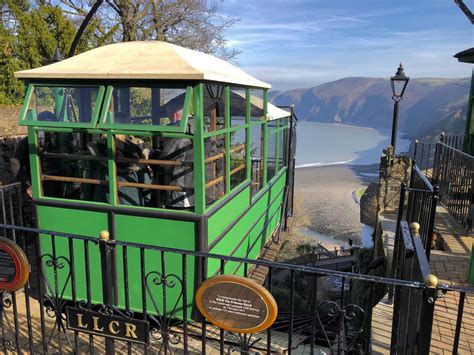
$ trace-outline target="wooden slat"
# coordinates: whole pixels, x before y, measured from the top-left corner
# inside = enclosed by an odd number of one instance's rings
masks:
[[[224,158],[224,153],[220,153],[213,156],[206,158],[205,162],[206,164],[220,159],[223,158]],[[245,144],[242,144],[240,145],[235,146],[229,150],[231,151],[229,152],[234,153],[240,151],[244,149],[245,149]]]
[[[245,169],[246,165],[244,164],[246,163],[242,164],[231,170],[230,173],[231,176],[238,172],[239,171],[243,169]]]
[[[118,183],[117,183],[119,187],[128,187],[143,188],[156,190],[173,191],[184,191],[184,189],[180,187],[176,186],[166,185],[146,184],[140,183],[136,183],[119,181]]]
[[[101,180],[95,179],[84,178],[72,177],[57,176],[49,175],[42,175],[41,177],[43,181],[51,181],[70,182],[85,183],[89,184],[98,185],[108,185],[108,181]]]
[[[90,155],[72,154],[64,153],[40,153],[39,155],[40,157],[51,158],[61,159],[72,160],[80,160],[99,161],[107,161],[107,157],[96,156]]]
[[[205,187],[206,187],[206,189],[214,186],[223,181],[224,181],[224,176],[221,176],[207,183]]]
[[[137,159],[133,158],[117,157],[116,160],[118,162],[129,163],[146,164],[153,165],[174,166],[182,166],[186,164],[192,164],[192,162],[183,163],[183,162],[175,160],[168,160],[146,159]]]
[[[146,159],[137,159],[133,158],[117,157],[116,162],[127,163],[147,164],[152,165],[175,166],[192,165],[192,162],[183,162],[175,160],[168,160]],[[41,153],[39,157],[52,158],[71,160],[78,160],[101,161],[108,161],[107,157],[96,156],[88,155],[75,154],[61,153]]]

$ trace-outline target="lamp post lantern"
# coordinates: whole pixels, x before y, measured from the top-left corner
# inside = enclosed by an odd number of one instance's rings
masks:
[[[396,141],[398,121],[398,117],[399,101],[402,100],[404,92],[405,92],[409,79],[410,78],[405,75],[403,66],[401,62],[400,65],[396,72],[395,76],[391,77],[392,97],[394,101],[393,122],[392,126],[391,145],[393,148],[393,153],[395,156],[396,148]]]

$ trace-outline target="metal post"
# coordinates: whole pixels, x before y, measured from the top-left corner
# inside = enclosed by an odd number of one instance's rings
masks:
[[[395,157],[396,151],[396,140],[397,134],[398,118],[399,104],[399,100],[395,98],[394,99],[394,105],[393,118],[392,131],[391,140],[391,144],[393,148],[393,154]]]
[[[109,244],[110,235],[108,231],[102,231],[100,234],[99,245],[101,260],[102,281],[102,285],[103,299],[104,305],[109,306],[115,305],[114,264],[114,251],[112,245]],[[105,340],[105,346],[106,354],[115,354],[115,347],[114,340],[106,337]]]
[[[402,236],[401,235],[400,224],[402,220],[405,203],[405,199],[407,187],[405,183],[402,183],[400,189],[400,197],[398,211],[397,221],[395,235],[394,247],[393,252],[393,257],[391,265],[390,276],[393,278],[398,278],[399,274],[395,271],[399,268],[399,258],[401,253],[401,249],[400,251],[402,241],[401,240]],[[388,295],[388,305],[393,303],[394,285],[389,286]]]
[[[425,248],[426,256],[429,262],[432,241],[435,222],[436,214],[436,210],[438,202],[439,196],[439,189],[438,185],[434,185],[433,187],[433,191],[431,195],[432,200],[431,203],[431,210],[429,223],[428,232]]]

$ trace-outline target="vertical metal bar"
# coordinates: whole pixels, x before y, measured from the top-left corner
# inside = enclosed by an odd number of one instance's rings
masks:
[[[27,320],[28,343],[29,345],[30,353],[34,353],[34,341],[32,325],[31,317],[30,296],[30,286],[29,282],[24,286],[25,301]],[[22,248],[28,257],[28,251],[25,233],[23,231],[21,234]],[[1,310],[0,312],[0,318],[3,317]]]
[[[13,207],[13,203],[12,194],[10,190],[8,193],[9,204],[10,222],[13,225],[15,225],[15,221]],[[14,242],[17,243],[16,232],[16,231],[14,228],[10,231],[12,231],[12,237]]]
[[[7,218],[6,215],[5,196],[5,192],[4,189],[1,189],[0,191],[1,195],[2,213],[2,219],[4,224],[8,224]],[[3,229],[3,235],[4,237],[8,237],[7,229]]]
[[[56,236],[51,234],[52,254],[52,260],[54,279],[54,283],[55,313],[56,319],[55,319],[57,330],[57,339],[58,349],[59,351],[61,342],[60,338],[61,326],[61,299],[59,291],[58,261],[57,257],[56,246]]]
[[[224,355],[224,339],[225,333],[223,329],[221,327],[219,330],[219,350],[221,355]],[[225,272],[225,264],[224,259],[220,259],[220,273],[222,276]]]
[[[142,288],[142,310],[143,320],[147,320],[147,299],[146,278],[145,257],[145,249],[141,248],[140,249],[140,260]],[[148,353],[148,349],[146,344],[145,344],[143,349],[144,353]]]
[[[18,355],[19,354],[21,353],[20,346],[19,338],[20,330],[18,318],[18,308],[16,296],[16,292],[12,292],[11,294],[13,307],[14,327],[15,331],[14,334],[15,342],[15,346],[17,350]]]
[[[75,269],[74,248],[74,241],[71,237],[68,240],[69,251],[69,255],[71,274],[71,284],[72,300],[75,307],[76,305],[76,282]],[[78,353],[79,349],[78,348],[78,332],[74,330],[74,353]]]
[[[433,191],[431,197],[432,197],[429,221],[427,240],[425,248],[425,251],[428,262],[430,258],[431,245],[432,243],[436,215],[436,210],[438,202],[439,196],[439,189],[438,185],[434,185],[433,187]]]
[[[3,319],[4,315],[4,291],[0,291],[0,323],[1,335],[1,339],[0,346],[4,347],[3,348],[3,352],[4,354],[8,354],[7,346],[6,348],[7,343],[5,340],[5,331]]]
[[[292,337],[293,333],[294,313],[294,299],[295,277],[295,272],[292,268],[290,271],[290,286],[289,284],[290,290],[290,316],[289,321],[288,342],[288,354],[291,355],[292,351]]]
[[[125,244],[122,248],[122,253],[123,273],[124,281],[125,305],[125,309],[127,313],[130,312],[129,286],[128,275],[128,248]],[[129,340],[127,343],[127,353],[130,354],[132,353],[132,344]]]
[[[88,240],[84,240],[84,250],[85,258],[86,286],[86,290],[87,304],[88,310],[92,310],[91,299],[91,289],[90,268],[89,243]],[[89,349],[91,353],[94,352],[94,339],[92,334],[89,334]]]
[[[43,286],[42,273],[43,273],[41,257],[40,242],[39,240],[40,236],[38,233],[35,238],[35,249],[36,261],[37,275],[38,289],[39,295],[43,295]],[[48,345],[46,341],[45,319],[44,318],[44,302],[43,297],[39,297],[40,314],[41,336],[43,353],[46,353],[48,350]]]
[[[271,294],[272,290],[272,285],[273,271],[273,267],[269,266],[268,268],[267,281],[267,289]],[[267,354],[271,354],[271,325],[267,330]]]
[[[102,231],[100,238],[99,244],[101,263],[102,285],[102,294],[104,305],[111,306],[115,305],[114,297],[115,293],[113,282],[113,270],[114,266],[111,248],[108,243],[109,243],[108,238],[109,238],[108,233],[104,235]],[[115,354],[115,344],[113,339],[106,337],[105,340],[105,350],[106,354]]]
[[[316,326],[316,320],[317,314],[316,314],[317,292],[317,287],[318,277],[317,273],[312,275],[313,280],[311,294],[311,321],[310,342],[310,355],[314,355],[315,342]]]
[[[460,296],[459,300],[457,318],[456,323],[456,327],[453,345],[453,349],[452,352],[454,355],[458,354],[458,349],[460,337],[461,328],[462,322],[463,312],[465,301],[466,292],[460,292]]]
[[[201,322],[201,354],[206,355],[206,342],[207,338],[206,333],[206,322],[205,318],[202,314],[200,318]],[[202,257],[202,266],[203,270],[202,271],[203,278],[204,280],[207,276],[205,272],[205,266],[207,262],[207,258],[206,257]]]
[[[187,258],[186,260],[187,255],[186,254],[182,254],[182,272],[183,294],[183,345],[184,355],[188,354],[188,327],[187,314],[188,310],[187,297]]]
[[[162,305],[163,309],[162,311],[163,319],[163,323],[162,323],[166,328],[167,322],[167,296],[166,269],[165,264],[166,266],[165,257],[165,253],[164,251],[160,251],[161,263],[161,267],[162,277],[165,278],[165,282],[162,283]],[[167,334],[163,337],[164,353],[167,354],[169,350],[169,338],[170,334],[169,333],[170,329],[169,328],[165,330]]]
[[[399,268],[400,259],[400,251],[401,243],[403,243],[402,238],[400,227],[401,222],[403,217],[403,212],[405,204],[406,190],[406,184],[401,182],[400,189],[400,196],[395,234],[393,262],[391,264],[391,277],[395,278],[397,274],[397,268]],[[388,291],[388,302],[390,305],[393,301],[393,296],[394,288],[391,284]]]

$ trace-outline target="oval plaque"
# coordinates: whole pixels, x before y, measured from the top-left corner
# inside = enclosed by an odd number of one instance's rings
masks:
[[[0,237],[0,290],[9,292],[13,292],[23,287],[27,282],[29,275],[29,264],[26,256],[22,249],[14,242],[4,237]]]
[[[272,325],[277,317],[278,309],[276,302],[273,297],[264,287],[252,280],[247,278],[229,275],[219,275],[203,282],[196,294],[196,303],[198,308],[205,318],[215,325],[223,329],[240,333],[255,333],[266,329]]]

